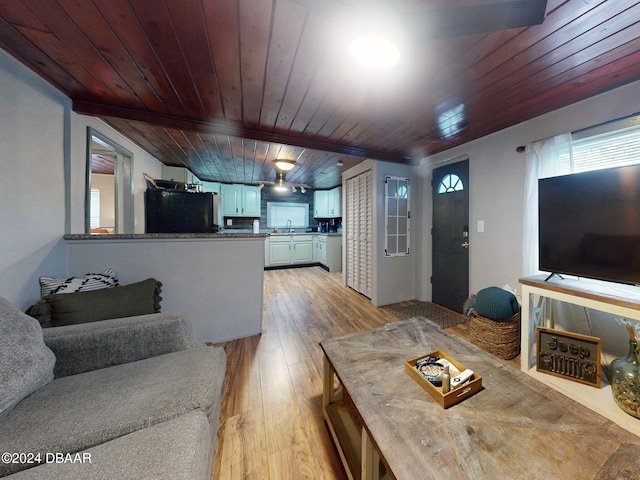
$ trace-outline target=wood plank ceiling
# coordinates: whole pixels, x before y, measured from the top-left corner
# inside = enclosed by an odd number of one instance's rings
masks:
[[[355,30],[355,23],[342,23],[337,16],[358,0],[1,0],[0,5],[0,46],[69,96],[77,112],[100,117],[167,165],[185,166],[202,180],[249,183],[276,178],[272,160],[284,157],[297,160],[287,180],[327,189],[340,183],[340,172],[369,157],[407,164],[640,78],[640,3],[629,0],[547,0],[544,21],[533,26],[497,29],[511,24],[482,26],[481,18],[500,22],[517,10],[538,0],[408,0],[383,2],[402,18],[406,38],[399,66],[381,73],[355,67],[346,53],[345,37]]]

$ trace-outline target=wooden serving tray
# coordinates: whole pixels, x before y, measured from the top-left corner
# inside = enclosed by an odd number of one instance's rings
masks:
[[[405,362],[405,372],[411,377],[442,407],[446,409],[473,395],[482,389],[482,378],[475,370],[470,382],[462,386],[443,394],[441,387],[434,385],[423,377],[418,371],[416,367],[417,361],[428,356],[443,358],[450,362],[461,372],[468,368],[442,351],[438,350],[416,357]]]

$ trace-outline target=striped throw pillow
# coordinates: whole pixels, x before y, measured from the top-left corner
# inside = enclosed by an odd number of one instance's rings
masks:
[[[84,276],[78,277],[61,278],[47,277],[40,277],[39,281],[41,288],[41,297],[43,298],[48,295],[80,292],[81,291],[88,291],[115,287],[119,285],[117,275],[114,269],[110,268],[101,273],[89,273]]]

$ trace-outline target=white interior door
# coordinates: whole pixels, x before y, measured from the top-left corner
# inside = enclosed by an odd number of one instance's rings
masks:
[[[346,228],[346,285],[371,299],[373,292],[373,194],[372,172],[368,171],[347,180],[346,190],[346,215],[344,228]]]

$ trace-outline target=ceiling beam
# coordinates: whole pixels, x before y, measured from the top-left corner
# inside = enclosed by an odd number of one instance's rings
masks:
[[[140,122],[168,128],[215,135],[224,135],[271,143],[282,144],[316,150],[405,164],[415,165],[419,160],[403,155],[308,139],[300,137],[289,136],[215,123],[195,120],[114,106],[78,100],[73,100],[73,111],[80,114],[101,117],[108,117]]]

